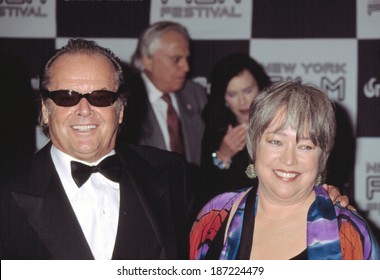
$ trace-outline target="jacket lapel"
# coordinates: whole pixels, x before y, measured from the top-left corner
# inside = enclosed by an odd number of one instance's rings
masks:
[[[163,186],[167,183],[166,177],[161,175],[146,161],[131,150],[121,155],[121,160],[123,168],[123,173],[120,184],[120,208],[118,229],[113,256],[113,259],[163,259],[168,257],[165,251],[165,237],[164,239],[165,215],[165,190]]]
[[[23,190],[13,192],[14,197],[19,206],[27,216],[30,224],[38,235],[51,254],[51,259],[93,259],[92,254],[61,183],[50,156],[50,145],[47,145],[36,158],[32,165],[30,176],[31,180],[29,185],[23,186]]]

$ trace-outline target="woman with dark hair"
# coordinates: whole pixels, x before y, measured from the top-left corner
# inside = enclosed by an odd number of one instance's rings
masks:
[[[241,53],[233,53],[226,56],[216,63],[213,69],[211,77],[211,93],[209,97],[209,101],[203,112],[203,115],[206,126],[205,132],[202,143],[202,158],[201,165],[204,173],[202,177],[203,181],[201,195],[202,200],[207,200],[216,194],[231,190],[233,186],[248,186],[253,183],[244,175],[244,171],[249,161],[248,153],[245,147],[249,107],[254,98],[258,95],[259,91],[270,84],[270,78],[265,72],[262,66],[248,55]]]

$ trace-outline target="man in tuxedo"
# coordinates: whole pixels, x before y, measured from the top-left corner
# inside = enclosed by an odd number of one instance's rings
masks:
[[[41,79],[41,106],[40,123],[44,132],[51,140],[43,149],[2,176],[0,200],[0,259],[183,259],[188,257],[188,231],[187,222],[190,199],[185,181],[184,160],[176,154],[149,147],[143,147],[116,143],[116,137],[123,117],[126,98],[123,89],[123,74],[119,61],[112,52],[91,41],[76,39],[57,51],[45,65]]]
[[[190,54],[189,45],[190,39],[187,29],[178,23],[166,21],[162,21],[150,25],[140,36],[137,47],[131,59],[131,65],[127,69],[127,84],[129,91],[127,110],[124,115],[124,125],[128,128],[122,130],[119,136],[122,141],[151,146],[166,150],[178,152],[183,155],[187,162],[195,166],[200,166],[201,144],[204,128],[201,113],[207,101],[207,95],[203,87],[186,78],[189,68],[188,59]],[[179,147],[173,139],[169,118],[171,105],[179,120]],[[164,98],[168,97],[169,101]]]

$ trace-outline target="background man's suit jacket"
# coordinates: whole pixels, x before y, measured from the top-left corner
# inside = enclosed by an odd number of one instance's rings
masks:
[[[112,259],[188,259],[188,242],[189,224],[187,214],[190,199],[186,189],[184,161],[176,154],[149,147],[139,147],[128,145],[117,145],[116,154],[120,157],[122,164],[122,176],[120,184],[120,206],[118,230]],[[60,181],[58,174],[53,164],[50,153],[50,143],[32,157],[13,170],[11,174],[3,174],[0,199],[0,234],[1,238],[0,249],[1,259],[93,259],[93,256]]]
[[[126,79],[129,95],[126,109],[124,113],[124,126],[119,135],[119,139],[128,143],[146,145],[166,150],[163,135],[148,98],[148,94],[140,73],[130,68],[125,68]],[[201,144],[204,131],[204,125],[201,114],[203,109],[207,102],[207,95],[203,87],[189,80],[187,80],[183,88],[176,93],[179,109],[186,154],[185,156],[188,163],[199,166],[201,157]]]

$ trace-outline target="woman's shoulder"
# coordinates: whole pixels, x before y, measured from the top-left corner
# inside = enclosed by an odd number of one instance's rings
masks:
[[[343,207],[338,203],[333,205],[326,190],[322,186],[316,187],[317,202],[319,213],[318,217],[321,218],[322,216],[329,221],[336,219],[338,225],[341,244],[344,248],[345,255],[343,257],[346,259],[354,259],[358,257],[360,259],[380,259],[380,251],[378,241],[373,233],[371,228],[366,220],[358,211],[349,209],[347,207]]]
[[[216,235],[222,227],[223,224],[226,220],[235,202],[237,202],[248,193],[251,188],[245,188],[237,191],[223,193],[216,196],[207,203],[202,209],[198,215],[193,225],[190,235],[190,259],[202,259],[208,250],[208,244],[213,241]]]
[[[232,207],[235,202],[244,195],[246,195],[247,190],[252,189],[250,188],[243,188],[238,190],[229,192],[222,193],[218,195],[213,198],[208,202],[207,202],[198,215],[198,217],[203,215],[212,211],[219,211],[224,210],[229,211]]]
[[[316,206],[318,207],[319,211],[319,212],[326,213],[323,215],[328,215],[328,213],[332,214],[333,213],[336,215],[333,215],[339,219],[340,216],[344,217],[344,216],[348,217],[355,216],[360,217],[360,219],[362,219],[357,211],[351,210],[350,209],[346,207],[342,207],[338,202],[334,204],[331,200],[328,193],[323,187],[324,186],[320,185],[314,188],[314,189],[316,196]]]
[[[337,217],[341,242],[343,249],[344,255],[344,259],[380,259],[380,249],[378,241],[366,219],[357,211],[341,207],[337,202],[338,205],[334,205],[335,211]]]

